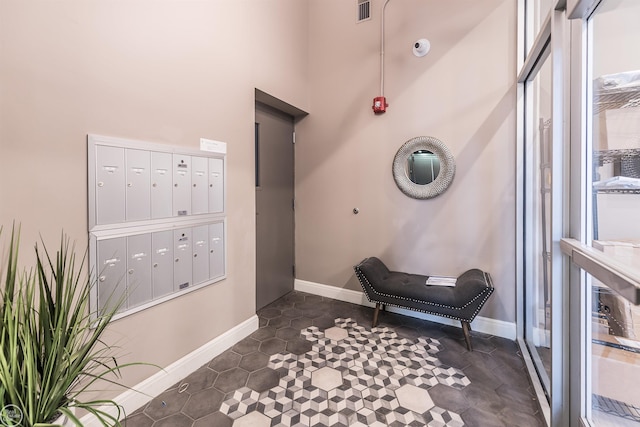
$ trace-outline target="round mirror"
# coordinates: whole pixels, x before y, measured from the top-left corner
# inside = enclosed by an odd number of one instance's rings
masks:
[[[445,191],[452,182],[455,171],[455,163],[452,155],[444,143],[437,139],[432,137],[421,136],[410,139],[397,151],[393,165],[393,174],[397,185],[403,193],[412,198],[421,199],[433,198]]]

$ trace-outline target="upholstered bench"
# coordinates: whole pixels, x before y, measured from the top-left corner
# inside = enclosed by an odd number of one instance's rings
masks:
[[[368,257],[354,267],[355,272],[369,301],[376,304],[372,324],[372,328],[377,325],[380,308],[384,310],[387,305],[413,310],[457,320],[461,322],[467,347],[471,352],[470,324],[494,290],[491,279],[489,274],[478,269],[470,269],[458,277],[454,286],[426,285],[429,276],[390,271],[381,260],[375,257]]]

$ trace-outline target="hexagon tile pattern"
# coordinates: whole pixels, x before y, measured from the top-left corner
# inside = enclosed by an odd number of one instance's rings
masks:
[[[299,355],[283,352],[270,355],[268,367],[282,374],[278,385],[260,394],[246,387],[239,389],[221,405],[220,411],[234,420],[234,425],[245,425],[252,415],[257,420],[255,425],[344,427],[351,426],[395,426],[459,427],[465,425],[459,414],[435,405],[428,391],[438,383],[459,390],[471,383],[461,370],[441,363],[435,355],[443,348],[437,339],[420,337],[413,341],[400,337],[389,327],[364,328],[350,318],[337,318],[334,326],[323,331],[315,326],[304,328],[300,334],[313,345],[311,350]]]

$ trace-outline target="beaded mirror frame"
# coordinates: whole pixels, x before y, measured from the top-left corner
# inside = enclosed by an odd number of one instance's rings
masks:
[[[411,139],[404,143],[397,152],[393,162],[393,166],[392,170],[395,182],[401,191],[408,196],[417,199],[428,199],[436,197],[446,191],[453,180],[455,173],[455,161],[453,156],[446,145],[441,141],[436,138],[428,136],[419,136]],[[410,156],[415,152],[422,150],[433,152],[438,158],[440,162],[440,170],[435,180],[428,184],[423,185],[414,183],[408,176],[406,170],[406,164]]]

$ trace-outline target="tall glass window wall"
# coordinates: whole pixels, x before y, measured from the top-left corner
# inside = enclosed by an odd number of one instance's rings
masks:
[[[588,131],[590,184],[587,188],[589,203],[586,211],[590,246],[608,256],[603,261],[619,271],[640,274],[640,17],[640,2],[636,0],[603,0],[588,20],[588,88],[589,94]],[[590,350],[586,358],[588,399],[586,419],[592,426],[640,426],[640,308],[634,298],[608,281],[586,274],[583,280],[590,293],[592,311],[590,331]]]

